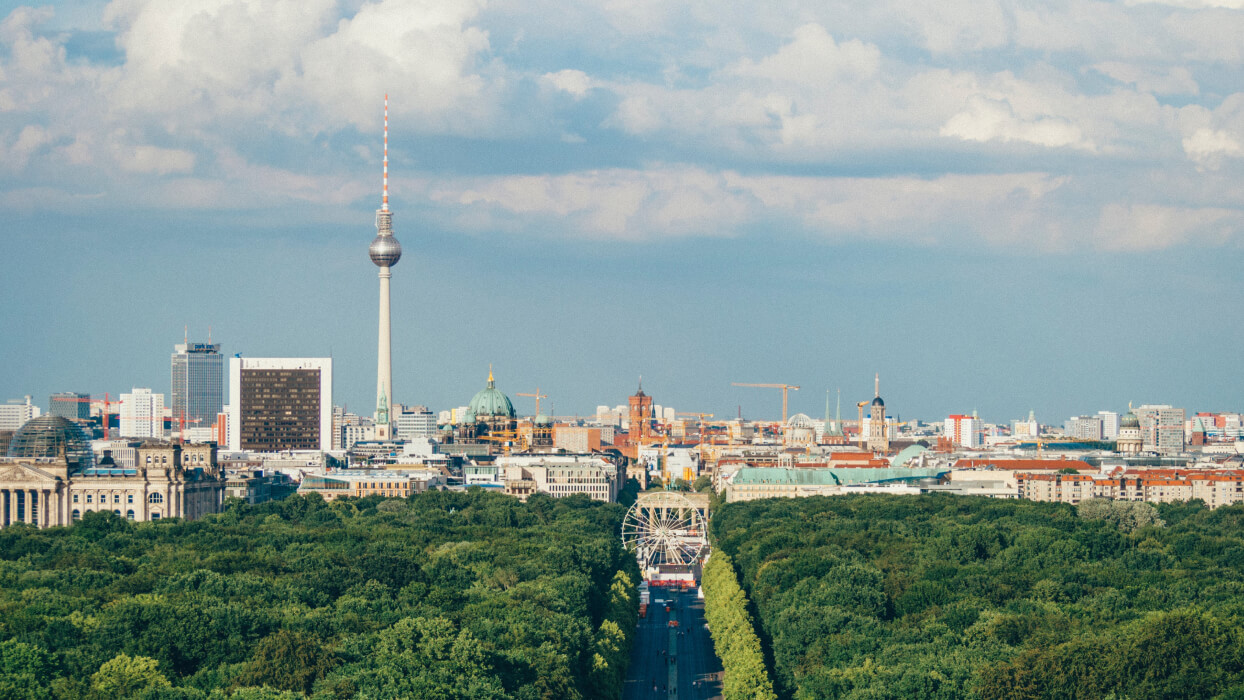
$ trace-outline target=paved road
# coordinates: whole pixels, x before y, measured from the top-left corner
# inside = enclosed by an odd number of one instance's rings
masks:
[[[624,689],[624,700],[705,700],[720,697],[721,664],[715,653],[704,621],[702,602],[698,600],[694,590],[686,592],[653,588],[647,617],[640,619],[627,680]],[[680,634],[670,635],[669,620],[677,620]],[[671,672],[669,657],[672,641],[676,661]],[[676,686],[671,693],[670,678],[676,679]],[[667,604],[671,607],[670,613],[664,612]]]

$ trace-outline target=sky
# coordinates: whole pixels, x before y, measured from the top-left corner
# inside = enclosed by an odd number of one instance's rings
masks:
[[[378,283],[367,253],[379,204],[384,94],[390,98],[390,190],[395,234],[405,250],[392,278],[394,400],[444,409],[465,404],[485,382],[490,364],[520,413],[533,413],[537,387],[556,416],[624,403],[642,375],[645,392],[681,411],[772,420],[781,414],[780,391],[730,386],[732,382],[791,383],[790,409],[819,416],[840,389],[846,416],[871,395],[876,372],[890,413],[908,421],[972,411],[999,423],[1035,413],[1042,422],[1142,403],[1168,403],[1194,411],[1240,411],[1243,329],[1239,278],[1244,260],[1244,0],[847,2],[782,0],[767,3],[643,0],[380,0],[76,0],[24,6],[0,4],[0,400],[68,391],[115,395],[136,386],[169,392],[169,356],[187,328],[193,342],[212,337],[228,355],[334,358],[334,401],[366,415],[374,410]]]

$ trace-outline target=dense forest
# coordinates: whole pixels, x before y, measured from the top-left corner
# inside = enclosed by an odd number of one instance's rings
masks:
[[[0,531],[0,698],[145,698],[149,700],[313,698],[619,698],[636,620],[638,570],[615,536],[625,509],[579,496],[555,500],[538,494],[527,503],[477,490],[466,493],[431,492],[407,499],[347,499],[325,504],[317,495],[252,506],[232,504],[225,513],[194,522],[171,520],[134,524],[107,513],[90,513],[72,527],[41,530],[18,525]]]
[[[718,550],[731,556],[758,618],[758,629],[780,696],[798,698],[1244,698],[1244,505],[1209,510],[1198,503],[1155,506],[1141,503],[1087,502],[1079,506],[944,495],[918,496],[865,495],[764,500],[725,505],[710,524]]]

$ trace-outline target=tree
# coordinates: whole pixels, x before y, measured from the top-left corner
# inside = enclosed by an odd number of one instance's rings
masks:
[[[324,644],[319,636],[311,633],[282,629],[260,641],[246,667],[235,683],[239,686],[270,686],[277,689],[309,693],[315,681],[323,677],[337,665],[337,658]]]
[[[103,664],[91,678],[91,689],[107,698],[131,698],[145,691],[171,687],[170,681],[158,670],[158,663],[155,659],[139,656],[132,657],[122,653]]]
[[[700,492],[711,490],[712,486],[712,480],[706,475],[700,475],[694,482],[693,487],[695,491]]]

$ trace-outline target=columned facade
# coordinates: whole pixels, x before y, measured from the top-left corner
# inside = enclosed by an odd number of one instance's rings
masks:
[[[22,523],[42,528],[69,525],[90,511],[112,511],[120,517],[135,521],[147,521],[170,517],[193,519],[222,510],[225,483],[216,464],[214,445],[177,445],[161,443],[139,447],[137,468],[119,468],[107,463],[70,476],[67,461],[56,458],[0,458],[0,528]]]

